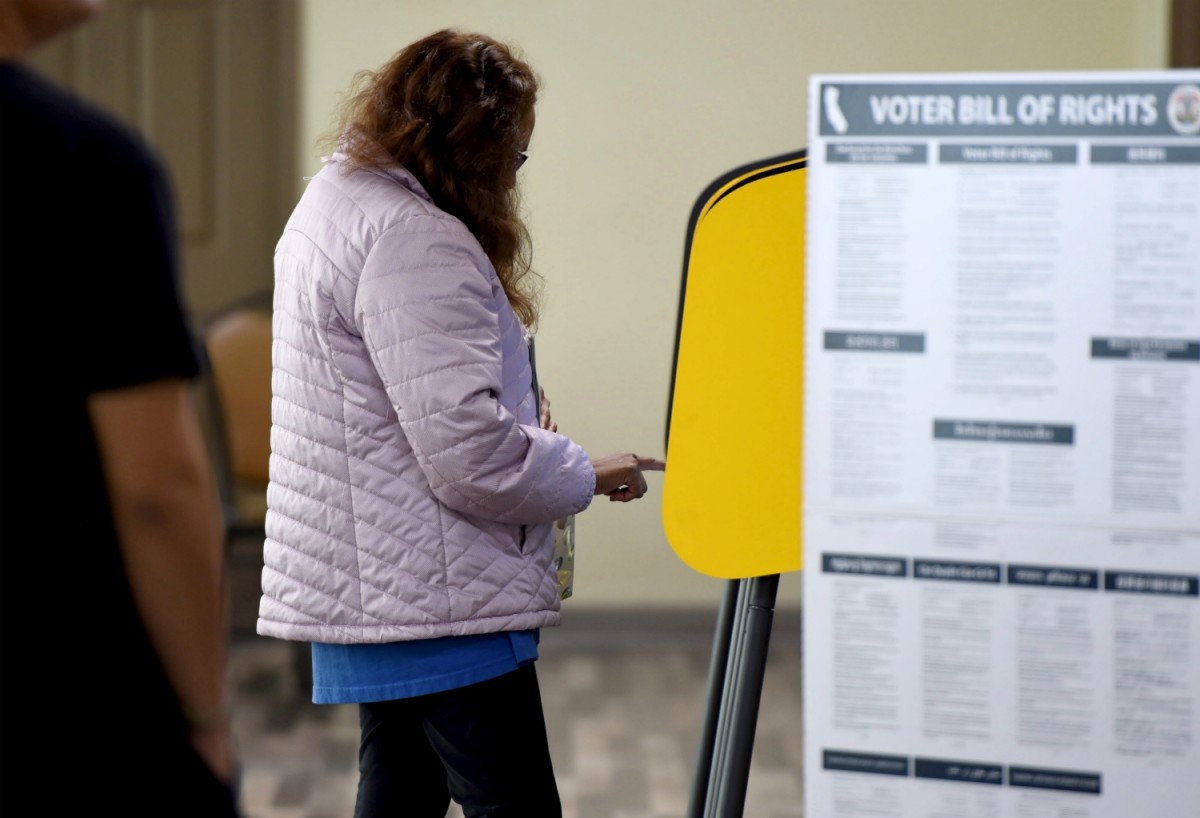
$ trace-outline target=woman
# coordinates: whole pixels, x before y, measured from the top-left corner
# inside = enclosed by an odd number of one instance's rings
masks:
[[[376,72],[362,73],[342,109],[337,148],[301,198],[277,246],[271,476],[259,634],[313,643],[314,702],[360,704],[361,733],[356,816],[444,816],[452,797],[468,816],[560,816],[534,665],[539,628],[558,625],[560,600],[553,556],[553,521],[586,508],[595,495],[628,502],[647,491],[642,470],[663,470],[664,462],[622,452],[595,459],[555,429],[544,395],[535,397],[529,330],[538,318],[525,229],[518,215],[516,181],[535,125],[536,77],[506,46],[486,36],[445,30],[411,44]]]

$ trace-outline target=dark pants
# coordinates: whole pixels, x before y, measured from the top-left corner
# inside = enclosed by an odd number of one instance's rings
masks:
[[[361,740],[359,758],[360,773],[355,818],[445,818],[451,798],[462,806],[465,818],[561,818],[561,807],[549,751],[541,699],[534,665],[530,663],[509,674],[459,689],[405,699],[360,705]]]

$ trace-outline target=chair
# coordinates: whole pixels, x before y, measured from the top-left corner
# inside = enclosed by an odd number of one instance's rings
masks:
[[[265,540],[266,494],[269,479],[270,435],[271,430],[272,316],[270,293],[254,295],[225,307],[203,322],[201,332],[207,364],[204,406],[223,513],[233,626],[252,631],[259,601],[262,547]],[[295,669],[302,694],[311,690],[310,648],[306,642],[292,642]]]
[[[259,549],[264,538],[270,443],[272,312],[263,295],[235,303],[212,316],[203,326],[202,335],[208,366],[207,407],[224,519],[227,551],[232,552],[240,540],[256,539]]]

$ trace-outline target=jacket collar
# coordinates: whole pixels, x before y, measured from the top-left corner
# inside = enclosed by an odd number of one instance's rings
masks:
[[[432,203],[432,198],[417,179],[407,169],[396,163],[386,154],[381,146],[373,145],[373,152],[378,158],[378,164],[364,167],[358,165],[357,170],[390,179],[409,190],[422,199]],[[348,138],[365,138],[344,136],[341,141],[337,150],[330,156],[322,156],[321,161],[325,164],[334,164],[348,167],[353,163],[343,149]]]

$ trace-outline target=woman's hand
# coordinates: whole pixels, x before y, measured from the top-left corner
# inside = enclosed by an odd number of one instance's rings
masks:
[[[546,396],[545,391],[539,387],[540,395],[540,426],[544,429],[553,432],[557,432],[557,424],[552,421],[550,409],[550,402]]]
[[[611,454],[591,460],[596,476],[595,495],[607,495],[610,501],[625,502],[643,497],[647,490],[647,485],[643,475],[643,471],[665,471],[665,461],[648,457],[640,457],[634,454],[621,452]]]

